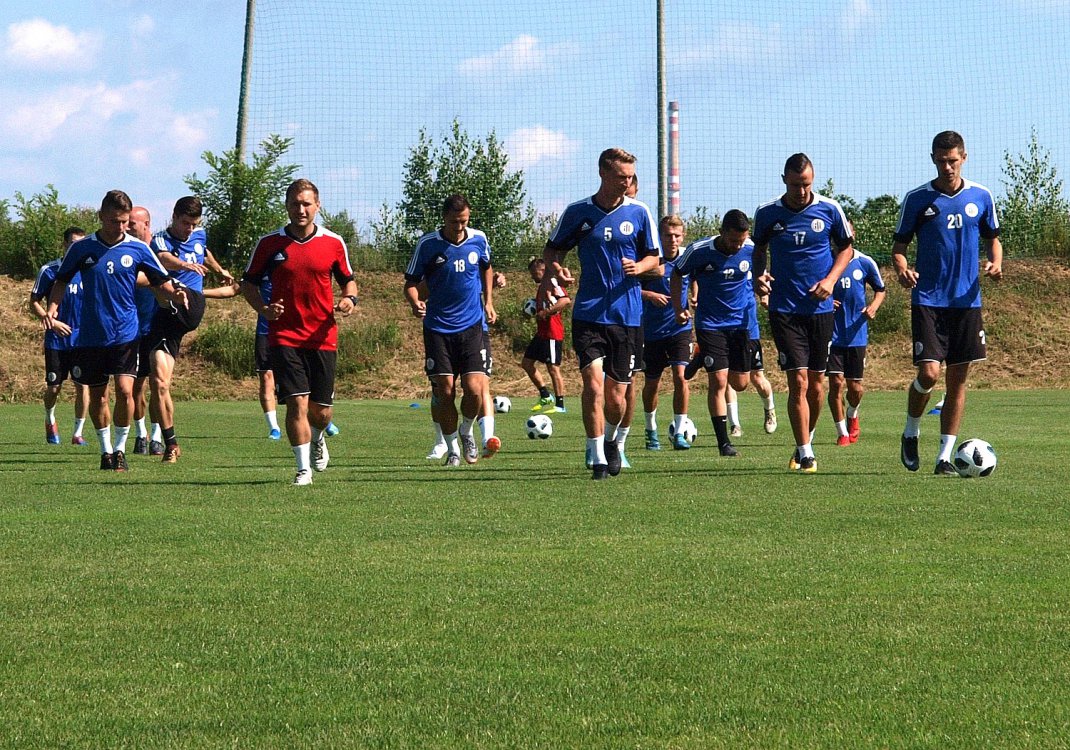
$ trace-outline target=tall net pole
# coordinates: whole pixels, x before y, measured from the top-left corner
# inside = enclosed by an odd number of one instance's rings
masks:
[[[667,122],[667,108],[666,104],[667,94],[665,55],[664,0],[657,0],[657,119],[658,191],[658,217],[663,216],[667,213],[668,201],[668,174],[667,163],[668,159],[666,138]]]
[[[244,160],[246,141],[247,119],[247,107],[252,71],[252,54],[253,46],[256,0],[247,0],[246,18],[239,99],[236,130],[236,139],[235,146],[239,161]]]
[[[679,152],[679,102],[672,100],[669,104],[669,214],[679,216],[681,211],[681,191]]]

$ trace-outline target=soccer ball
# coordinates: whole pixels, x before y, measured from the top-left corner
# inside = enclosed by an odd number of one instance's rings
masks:
[[[522,310],[524,314],[530,317],[534,317],[537,311],[536,300],[533,298],[529,298],[523,303]]]
[[[553,427],[551,419],[548,416],[541,414],[531,416],[527,419],[526,426],[527,436],[531,439],[547,439],[552,435]]]
[[[989,476],[995,469],[997,462],[997,457],[991,445],[983,440],[974,438],[966,440],[958,446],[953,459],[953,463],[960,476],[967,478]]]
[[[684,418],[681,422],[679,432],[684,436],[688,443],[693,443],[697,437],[697,428],[690,418]],[[674,438],[677,431],[673,422],[670,422],[668,432],[670,439]]]
[[[496,413],[508,413],[511,409],[511,400],[507,397],[498,395],[493,398],[494,409]]]

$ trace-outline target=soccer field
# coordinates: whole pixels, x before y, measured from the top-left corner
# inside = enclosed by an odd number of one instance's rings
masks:
[[[786,471],[791,441],[782,394],[777,395],[781,427],[772,437],[761,431],[761,405],[751,391],[742,395],[742,459],[718,458],[704,404],[691,410],[701,434],[690,452],[644,451],[641,416],[627,450],[635,469],[595,484],[584,467],[580,414],[554,415],[555,435],[546,442],[523,437],[529,400],[514,398],[514,411],[498,417],[503,453],[473,467],[447,470],[422,459],[430,446],[429,410],[397,402],[344,402],[337,406],[330,468],[310,487],[292,488],[293,458],[286,444],[269,441],[256,403],[178,403],[177,420],[184,453],[177,466],[132,455],[128,475],[99,472],[95,448],[43,445],[40,407],[0,407],[0,744],[10,747],[455,747],[563,748],[872,747],[1067,747],[1070,723],[1070,394],[1064,392],[971,392],[962,436],[987,438],[1000,456],[996,474],[980,481],[930,476],[939,430],[936,416],[923,420],[923,472],[909,474],[897,461],[904,399],[898,392],[866,395],[860,443],[837,449],[826,411],[816,439],[819,473],[808,477]],[[57,410],[67,441],[71,407]]]

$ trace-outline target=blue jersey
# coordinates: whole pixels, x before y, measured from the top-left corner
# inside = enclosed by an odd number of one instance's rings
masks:
[[[649,341],[659,341],[692,329],[692,324],[690,320],[681,325],[676,320],[674,307],[671,300],[670,280],[672,273],[680,259],[680,255],[672,260],[667,260],[662,264],[663,276],[656,278],[646,278],[641,280],[641,290],[670,296],[670,303],[663,307],[659,307],[648,301],[643,300],[643,314],[644,340]],[[680,298],[682,310],[688,308],[688,292],[689,278],[685,274],[682,278]]]
[[[158,254],[168,253],[176,257],[183,262],[204,265],[207,250],[206,243],[206,234],[203,228],[195,228],[187,240],[183,242],[175,238],[165,229],[153,235],[151,242],[152,249]],[[199,292],[203,292],[204,280],[203,276],[192,270],[179,270],[171,272],[171,276],[185,286]]]
[[[642,321],[642,307],[640,280],[635,276],[624,276],[622,261],[626,258],[637,261],[650,255],[662,256],[656,224],[648,207],[641,202],[625,197],[620,205],[606,213],[590,198],[570,204],[562,214],[547,244],[552,250],[563,252],[577,246],[581,270],[578,289],[573,302],[573,318],[592,323],[638,327]]]
[[[468,227],[466,238],[458,245],[445,240],[438,231],[425,234],[418,242],[405,274],[406,281],[414,284],[426,279],[429,293],[423,327],[435,332],[446,334],[458,333],[485,321],[482,299],[482,272],[490,266],[490,249],[485,233]]]
[[[271,299],[272,285],[270,276],[266,276],[259,282],[259,287],[261,299],[264,305],[271,305]],[[269,321],[262,315],[257,315],[256,336],[267,336],[269,331]]]
[[[852,258],[834,288],[833,299],[840,304],[835,309],[833,334],[831,344],[837,347],[859,347],[868,345],[868,319],[862,312],[866,306],[866,287],[867,283],[874,291],[885,291],[885,286],[877,264],[870,256],[855,250]]]
[[[143,287],[137,287],[135,291],[135,302],[137,310],[138,326],[138,337],[141,338],[147,335],[153,319],[159,307],[158,301],[152,291]]]
[[[768,245],[768,269],[773,278],[768,309],[782,313],[808,315],[833,312],[832,298],[820,301],[809,295],[809,289],[827,276],[833,266],[836,253],[851,244],[853,240],[845,214],[838,203],[814,192],[811,202],[799,211],[792,210],[779,199],[759,206],[754,217],[753,239],[756,245]]]
[[[46,331],[44,339],[44,348],[52,350],[67,350],[78,346],[77,337],[80,326],[83,290],[80,274],[76,273],[66,284],[66,291],[57,310],[57,318],[71,327],[71,335],[62,337],[51,331]],[[49,296],[56,280],[56,275],[61,263],[60,258],[41,266],[31,293],[32,299],[40,300],[47,309]]]
[[[754,341],[760,339],[760,329],[758,319],[758,305],[756,296],[753,293],[750,295],[748,307],[746,314],[746,326],[748,330],[748,336],[749,340]]]
[[[78,340],[78,347],[110,347],[128,343],[137,339],[139,332],[135,291],[138,272],[143,270],[152,284],[159,284],[170,278],[149,246],[127,234],[116,245],[106,246],[95,233],[71,245],[65,255],[56,276],[66,284],[80,270],[84,292],[84,298]]]
[[[690,244],[684,251],[675,267],[675,274],[688,275],[698,286],[695,326],[701,331],[744,328],[749,327],[748,310],[754,299],[751,270],[753,259],[754,243],[748,239],[738,252],[729,255],[717,248],[716,237],[707,237]]]
[[[992,194],[987,188],[964,179],[961,187],[953,196],[942,193],[929,182],[908,193],[902,203],[899,221],[894,236],[895,241],[907,244],[916,236],[917,246],[915,269],[918,274],[917,284],[912,292],[912,304],[939,307],[962,308],[981,307],[981,295],[979,277],[979,242],[981,238],[990,239],[999,236],[999,224]]]

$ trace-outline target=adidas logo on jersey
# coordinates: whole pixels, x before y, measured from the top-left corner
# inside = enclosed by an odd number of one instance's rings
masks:
[[[929,205],[924,211],[923,216],[927,218],[931,218],[937,215],[937,211],[934,206]]]
[[[272,260],[277,263],[283,262],[288,259],[285,254],[281,253],[277,253]]]
[[[774,232],[781,232],[785,231],[785,227],[781,222],[777,222],[773,225],[772,230]]]

